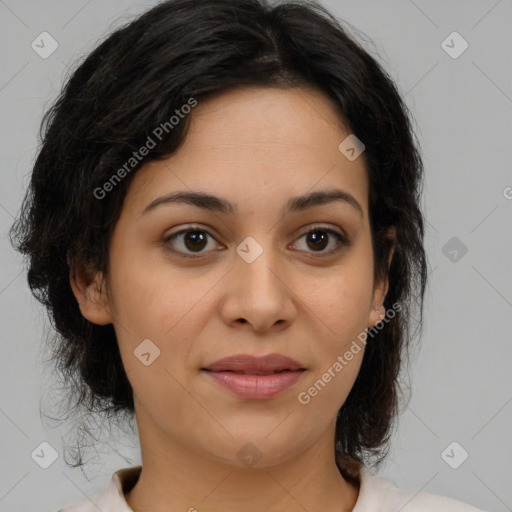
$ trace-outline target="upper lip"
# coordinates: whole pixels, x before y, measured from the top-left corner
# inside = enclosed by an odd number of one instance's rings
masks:
[[[274,353],[259,357],[254,356],[247,354],[241,354],[228,357],[219,360],[201,369],[205,370],[215,371],[251,372],[273,372],[287,370],[293,371],[306,369],[300,363],[284,355]]]

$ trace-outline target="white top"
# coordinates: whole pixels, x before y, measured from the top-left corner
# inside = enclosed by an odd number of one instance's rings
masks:
[[[485,512],[460,501],[424,492],[410,491],[396,488],[391,481],[381,476],[371,474],[367,468],[363,467],[361,471],[359,496],[353,512]],[[137,482],[142,466],[133,466],[116,471],[103,491],[95,494],[62,508],[58,512],[107,512],[133,512],[125,500],[124,493],[128,492]]]

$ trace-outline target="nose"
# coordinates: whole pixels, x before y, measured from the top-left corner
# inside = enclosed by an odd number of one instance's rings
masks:
[[[289,277],[283,265],[278,262],[278,258],[273,256],[271,249],[264,249],[258,257],[250,263],[242,257],[237,254],[234,263],[234,267],[227,277],[229,283],[226,287],[226,292],[221,303],[221,316],[226,325],[247,324],[246,328],[251,328],[256,332],[274,331],[283,329],[292,322],[296,314],[295,295],[289,284]]]

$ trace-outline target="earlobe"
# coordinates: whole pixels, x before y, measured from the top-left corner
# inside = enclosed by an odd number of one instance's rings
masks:
[[[70,284],[74,295],[79,305],[80,310],[84,318],[97,325],[106,325],[112,323],[111,314],[106,289],[106,285],[102,273],[98,271],[90,273],[80,266],[76,265],[70,268]]]
[[[384,306],[379,306],[381,307],[375,307],[373,308],[369,318],[368,324],[368,328],[376,326],[379,323],[384,319],[385,315],[385,310]]]

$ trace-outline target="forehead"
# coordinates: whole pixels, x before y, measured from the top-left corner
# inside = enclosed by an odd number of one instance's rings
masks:
[[[149,162],[138,171],[130,187],[127,199],[131,206],[141,212],[157,196],[178,190],[201,191],[224,197],[240,205],[250,205],[255,209],[266,207],[268,202],[282,201],[317,189],[341,188],[352,195],[366,208],[368,192],[368,182],[364,154],[351,162],[338,148],[350,133],[350,129],[332,101],[319,91],[303,88],[284,89],[272,88],[247,87],[220,94],[197,105],[191,113],[190,127],[184,142],[177,151],[166,160]]]

